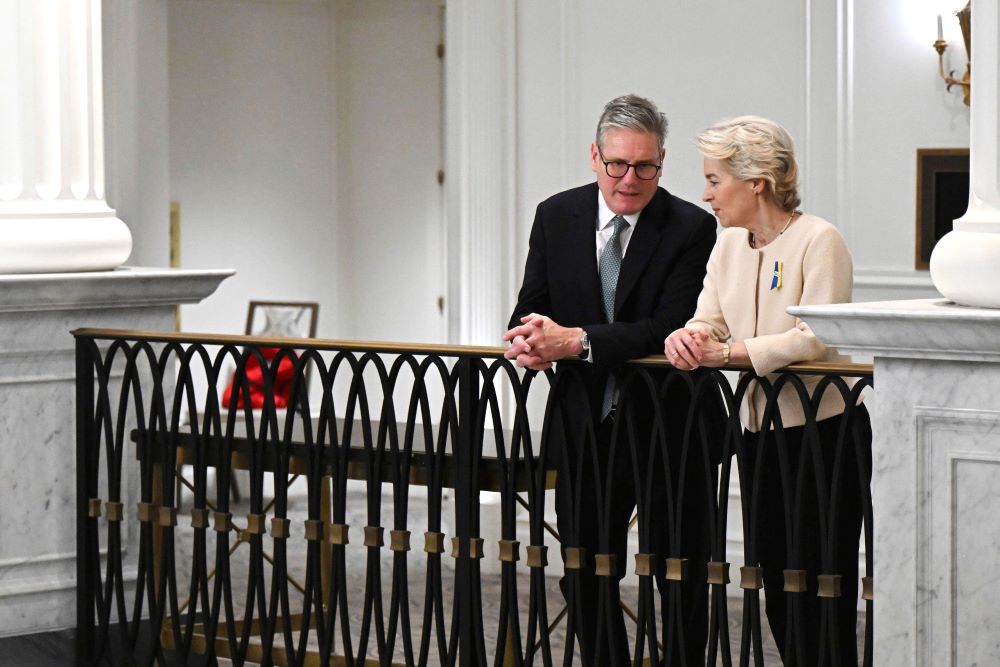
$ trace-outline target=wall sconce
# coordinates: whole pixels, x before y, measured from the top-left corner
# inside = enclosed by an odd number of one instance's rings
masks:
[[[950,91],[953,86],[961,86],[963,93],[963,100],[966,106],[970,106],[971,82],[970,78],[971,70],[971,0],[962,9],[954,12],[959,22],[969,63],[962,79],[955,79],[955,69],[946,76],[944,72],[943,61],[943,55],[949,43],[943,39],[943,33],[941,15],[937,15],[937,39],[933,45],[939,56],[939,74],[946,84],[946,90]]]

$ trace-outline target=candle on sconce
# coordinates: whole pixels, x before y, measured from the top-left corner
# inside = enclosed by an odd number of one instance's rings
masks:
[[[943,41],[943,31],[942,18],[941,14],[937,14],[937,41]]]

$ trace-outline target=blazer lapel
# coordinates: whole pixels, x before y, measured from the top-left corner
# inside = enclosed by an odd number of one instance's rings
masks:
[[[585,190],[585,195],[578,203],[573,220],[568,221],[571,226],[566,235],[568,242],[565,256],[569,264],[568,268],[579,283],[580,294],[585,295],[581,301],[591,312],[584,315],[581,321],[588,322],[603,321],[602,295],[596,257],[596,237],[597,201],[598,191],[595,183],[592,187]]]
[[[616,315],[627,298],[659,245],[666,217],[664,213],[666,198],[664,190],[658,190],[655,196],[643,210],[632,233],[620,270],[615,298],[615,311]]]

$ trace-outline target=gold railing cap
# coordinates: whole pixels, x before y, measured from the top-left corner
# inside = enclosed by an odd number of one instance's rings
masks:
[[[152,503],[141,501],[137,503],[137,518],[139,522],[148,523],[154,521],[154,515],[156,514],[157,506]]]
[[[807,591],[807,572],[803,569],[783,569],[783,592],[798,593]]]
[[[762,568],[759,566],[741,566],[740,571],[741,575],[740,588],[747,590],[759,590],[763,588]]]
[[[547,556],[548,547],[543,545],[529,545],[526,547],[527,557],[527,566],[534,568],[540,568],[548,565]]]
[[[615,575],[617,563],[617,559],[615,554],[604,554],[599,553],[594,554],[595,572],[597,576],[606,577],[611,577]]]
[[[384,527],[380,526],[363,526],[363,545],[366,547],[380,547],[384,546]]]
[[[873,600],[874,596],[873,577],[866,576],[862,578],[862,592],[861,596],[863,600]]]
[[[304,536],[307,541],[321,541],[324,537],[325,526],[323,521],[315,519],[308,519],[303,521],[304,532]]]
[[[520,559],[519,550],[520,542],[516,540],[508,540],[502,539],[498,541],[499,549],[499,560],[503,562],[514,562]]]
[[[584,567],[586,559],[586,550],[581,547],[566,547],[563,549],[564,553],[564,569],[581,569]]]
[[[682,581],[686,580],[688,575],[689,561],[685,558],[665,558],[665,579],[672,581]]]
[[[389,531],[390,535],[390,550],[396,552],[404,552],[410,550],[410,543],[411,531],[407,530],[402,530],[392,529]]]
[[[331,523],[326,526],[327,536],[327,540],[329,544],[341,546],[349,544],[349,530],[350,528],[348,524]]]
[[[291,522],[289,519],[280,517],[271,517],[271,534],[274,539],[286,539],[290,537],[290,526]]]
[[[709,561],[707,564],[707,584],[724,585],[730,583],[730,563],[725,561]]]
[[[124,503],[117,501],[105,501],[105,514],[108,521],[115,522],[121,522],[124,518]]]
[[[424,551],[427,553],[436,554],[444,553],[445,550],[444,545],[445,536],[443,533],[434,531],[427,531],[424,533],[425,541]]]
[[[261,535],[265,533],[265,520],[266,518],[264,514],[251,513],[246,515],[247,526],[244,532],[250,535]]]
[[[817,596],[825,598],[840,598],[842,589],[841,586],[841,575],[829,575],[821,574],[817,576]]]
[[[654,553],[637,553],[634,555],[635,563],[635,574],[639,576],[652,576],[657,573],[658,563],[658,556]]]

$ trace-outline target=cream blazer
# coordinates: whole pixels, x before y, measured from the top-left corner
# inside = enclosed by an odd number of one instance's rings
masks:
[[[803,214],[772,242],[759,250],[750,247],[748,230],[741,228],[725,229],[719,237],[708,262],[707,271],[694,315],[686,327],[706,330],[717,341],[744,341],[755,373],[773,382],[778,376],[773,372],[795,362],[821,360],[846,360],[850,358],[830,352],[804,322],[785,311],[792,305],[844,303],[851,301],[853,280],[852,258],[841,235],[833,225],[819,217]],[[766,402],[765,392],[754,382],[741,406],[742,423],[753,432],[760,429]],[[801,403],[793,387],[786,385],[778,399],[783,426],[799,426],[806,423]],[[844,412],[844,403],[835,387],[828,387],[816,418],[824,419]],[[817,376],[801,376],[810,395],[821,378]]]

